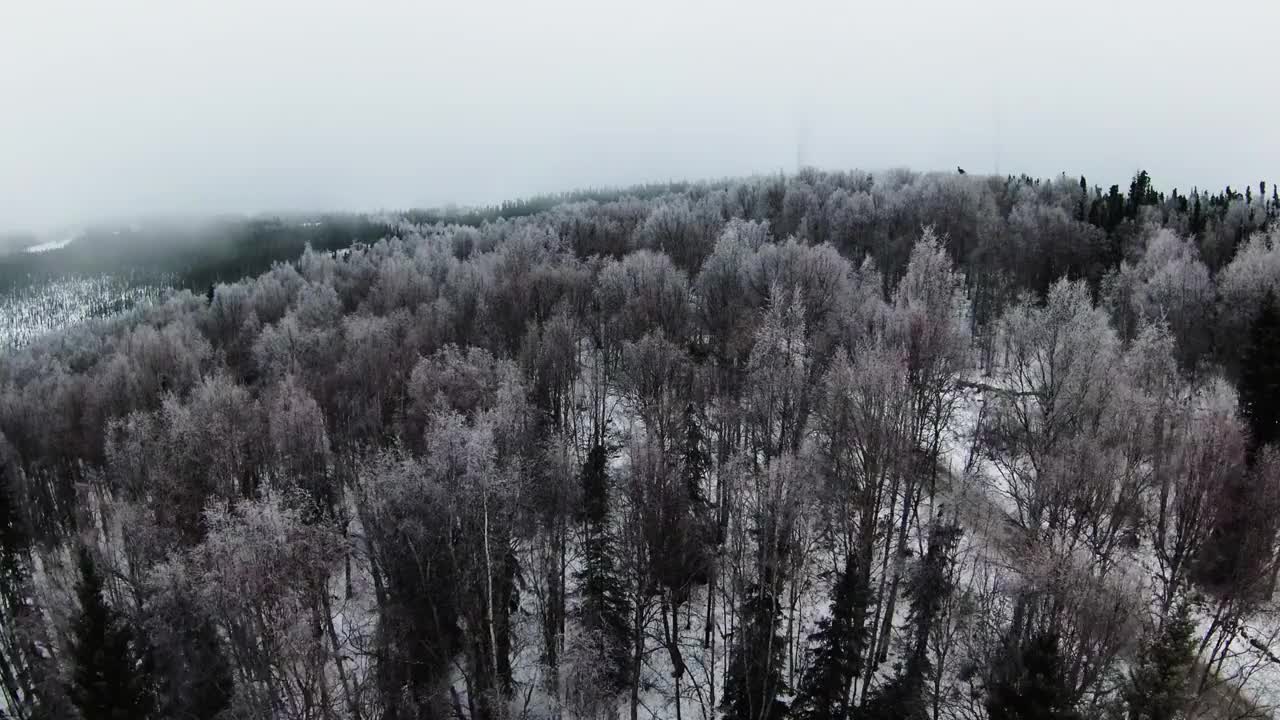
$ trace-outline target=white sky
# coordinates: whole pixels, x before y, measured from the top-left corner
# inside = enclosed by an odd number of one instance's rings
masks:
[[[967,169],[974,172],[1086,173],[1092,183],[1123,182],[1140,166],[1149,169],[1160,187],[1243,185],[1280,178],[1279,1],[911,0],[714,0],[561,0],[422,2],[296,0],[0,0],[0,229],[47,226],[123,214],[325,209],[368,209],[492,202],[543,191],[794,169],[801,135],[807,163],[829,168]]]

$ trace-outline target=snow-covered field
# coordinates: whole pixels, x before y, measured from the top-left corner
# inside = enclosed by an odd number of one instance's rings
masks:
[[[34,245],[27,247],[25,251],[31,253],[40,253],[65,248],[77,239],[78,236],[73,234],[59,239],[50,240]]]

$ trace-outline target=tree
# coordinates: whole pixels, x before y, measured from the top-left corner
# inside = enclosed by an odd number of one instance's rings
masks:
[[[186,720],[213,720],[230,705],[234,694],[232,668],[214,624],[200,613],[190,595],[191,587],[174,587],[170,593],[162,590],[149,600],[145,609],[148,616],[147,634],[149,638],[148,661],[154,669],[156,688],[156,717]]]
[[[752,532],[755,537],[755,573],[738,610],[740,621],[734,633],[734,646],[726,674],[724,694],[721,705],[731,720],[779,720],[787,714],[789,705],[781,698],[790,691],[783,673],[785,639],[778,634],[782,609],[781,595],[788,580],[787,572],[796,558],[793,536],[797,518],[802,510],[804,488],[798,477],[798,461],[792,456],[784,456],[774,460],[769,466],[753,473],[755,502]]]
[[[1195,633],[1196,625],[1191,615],[1189,604],[1184,600],[1177,605],[1162,626],[1154,629],[1153,636],[1143,645],[1136,668],[1131,671],[1125,691],[1129,720],[1176,720],[1190,698],[1190,675],[1196,661]]]
[[[810,635],[810,642],[815,644],[810,662],[802,678],[799,696],[793,706],[794,716],[799,720],[837,720],[844,717],[848,711],[848,696],[853,682],[861,673],[866,641],[866,628],[860,625],[858,609],[866,607],[868,591],[857,565],[857,555],[850,551],[846,556],[843,569],[837,572],[833,589],[830,617],[819,620],[817,631]]]
[[[582,471],[584,536],[583,551],[585,556],[579,575],[583,596],[579,611],[588,641],[596,652],[596,657],[610,668],[603,676],[615,692],[628,685],[630,650],[630,608],[618,573],[615,543],[609,524],[610,514],[608,465],[608,454],[604,446],[596,445],[591,450]]]
[[[1063,670],[1057,634],[1051,631],[1042,631],[1032,636],[1026,645],[1012,644],[1006,647],[1005,655],[997,661],[993,677],[989,683],[986,707],[990,720],[1078,720],[1081,716],[1073,708],[1070,701],[1070,692],[1063,680]]]
[[[709,471],[709,458],[706,449],[706,438],[700,423],[693,403],[687,403],[684,413],[683,461],[681,468],[681,475],[686,493],[696,512],[701,512],[707,501],[703,485]]]
[[[1277,559],[1275,540],[1280,527],[1275,516],[1280,510],[1280,449],[1266,445],[1254,458],[1252,467],[1228,477],[1211,501],[1215,511],[1211,528],[1197,559],[1195,577],[1202,587],[1218,600],[1222,611],[1239,614],[1269,595],[1268,579],[1273,582]]]
[[[888,645],[904,563],[909,553],[908,533],[923,494],[934,492],[943,433],[951,423],[959,398],[959,379],[969,366],[969,333],[962,277],[954,269],[950,258],[932,229],[927,229],[913,248],[906,273],[896,288],[889,330],[896,348],[900,348],[906,364],[905,381],[909,399],[909,445],[912,461],[899,483],[902,500],[897,523],[896,561],[889,587],[876,655],[877,663],[883,660]]]
[[[561,660],[565,650],[567,611],[567,584],[570,564],[569,543],[574,511],[581,506],[580,467],[576,461],[570,441],[562,435],[552,434],[543,445],[540,462],[536,465],[537,479],[533,484],[529,509],[536,532],[526,585],[532,592],[541,626],[543,663],[547,669],[545,680],[548,690],[559,697]]]
[[[183,571],[195,580],[194,594],[202,614],[214,621],[240,674],[262,681],[241,683],[236,699],[237,704],[260,716],[273,710],[297,717],[305,715],[305,708],[323,708],[331,712],[339,703],[324,680],[335,669],[336,653],[332,645],[332,616],[323,611],[331,571],[342,551],[343,539],[329,523],[314,523],[315,509],[299,490],[289,495],[267,495],[261,499],[238,503],[232,511],[212,502],[206,512],[208,531],[206,539],[186,555]]]
[[[153,687],[144,662],[145,652],[142,643],[125,619],[107,605],[103,596],[103,582],[91,553],[87,548],[80,547],[78,562],[80,576],[76,591],[81,611],[72,628],[72,676],[68,693],[84,720],[136,720],[149,717],[154,705]]]
[[[1268,290],[1263,297],[1262,304],[1251,325],[1247,343],[1242,354],[1239,389],[1241,413],[1248,426],[1250,441],[1250,460],[1255,457],[1258,449],[1280,438],[1280,312],[1274,291]]]
[[[22,720],[39,705],[32,679],[40,659],[28,636],[30,629],[39,625],[35,621],[39,613],[30,588],[29,556],[31,541],[23,516],[19,470],[4,435],[0,432],[0,698],[15,718]]]
[[[782,672],[784,642],[777,630],[781,615],[781,604],[772,586],[775,581],[767,576],[751,587],[741,612],[743,617],[735,650],[727,672],[722,707],[730,720],[782,720],[788,712],[787,704],[779,696],[786,692],[786,684]]]
[[[393,450],[380,452],[359,464],[357,500],[360,518],[366,531],[365,544],[373,565],[378,604],[378,624],[374,640],[374,671],[382,705],[390,718],[411,717],[430,712],[453,658],[464,643],[456,594],[444,591],[461,583],[454,565],[446,561],[451,549],[446,497],[428,478],[419,460]]]
[[[1221,530],[1219,516],[1234,508],[1226,499],[1225,489],[1240,486],[1245,472],[1246,430],[1237,413],[1235,394],[1226,381],[1219,379],[1193,400],[1199,407],[1186,418],[1176,418],[1167,432],[1168,444],[1156,448],[1154,480],[1157,484],[1154,520],[1148,527],[1152,548],[1159,562],[1157,600],[1158,613],[1163,617],[1173,610],[1175,597],[1187,590],[1197,564],[1203,561],[1206,544],[1215,530]],[[1226,521],[1237,524],[1239,517]]]
[[[932,670],[928,650],[935,626],[948,607],[947,603],[954,588],[952,567],[955,550],[962,532],[958,526],[935,520],[930,529],[927,552],[908,581],[907,594],[910,601],[908,620],[911,641],[902,671],[872,695],[860,715],[870,720],[924,720],[929,717],[924,695],[926,679]]]

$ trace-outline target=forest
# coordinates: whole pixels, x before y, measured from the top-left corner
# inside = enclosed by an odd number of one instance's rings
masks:
[[[785,175],[572,193],[471,211],[417,211],[346,217],[304,228],[267,221],[128,240],[130,251],[77,242],[86,257],[164,257],[172,287],[156,299],[93,316],[0,353],[0,719],[575,720],[1142,720],[1271,718],[1280,704],[1280,199],[1273,183],[1211,191],[1159,189],[1145,171],[1105,189],[1084,178],[807,170]],[[62,250],[19,262],[55,264]]]

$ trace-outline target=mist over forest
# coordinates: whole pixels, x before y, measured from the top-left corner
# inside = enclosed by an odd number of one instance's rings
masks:
[[[0,718],[351,719],[955,720],[1269,718],[1280,705],[1280,194],[1269,181],[1213,190],[1164,187],[1144,171],[1121,182],[969,173],[816,171],[573,192],[473,209],[278,215],[92,226],[55,248],[15,238],[0,268]]]

